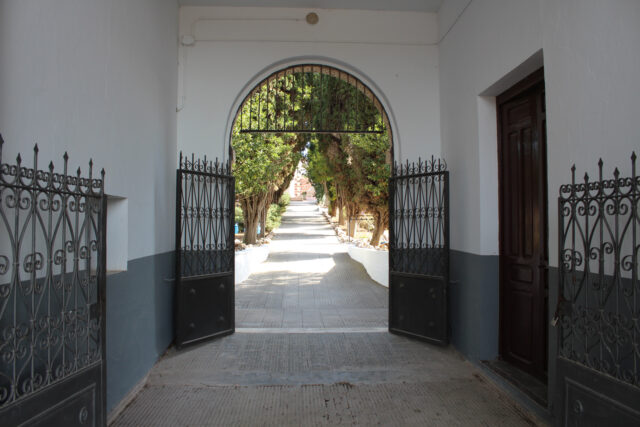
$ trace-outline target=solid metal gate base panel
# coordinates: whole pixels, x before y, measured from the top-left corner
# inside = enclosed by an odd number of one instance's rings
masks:
[[[427,162],[420,160],[416,163],[394,164],[389,186],[389,331],[440,345],[448,345],[447,290],[449,279],[449,219],[448,172],[444,161],[433,157]]]
[[[4,426],[63,426],[67,427],[82,426],[95,426],[102,425],[105,418],[103,411],[104,404],[101,400],[105,396],[101,391],[103,387],[102,366],[98,364],[44,389],[21,401],[19,405],[13,405],[0,411],[0,424]]]
[[[234,318],[228,314],[233,312],[234,296],[233,290],[234,282],[234,275],[230,273],[221,273],[223,274],[183,278],[180,283],[179,295],[182,315],[177,320],[178,325],[176,341],[178,347],[195,343],[212,338],[234,333]]]
[[[416,338],[440,345],[448,345],[447,316],[446,303],[447,299],[446,292],[446,282],[442,277],[432,276],[425,276],[397,273],[390,273],[391,280],[389,288],[390,296],[390,309],[389,328],[390,332]]]
[[[176,211],[176,277],[175,344],[177,348],[234,332],[234,294],[235,272],[234,267],[235,245],[234,239],[235,183],[229,162],[210,161],[206,159],[186,158],[180,153],[180,167],[177,172]]]
[[[609,427],[618,426],[640,426],[640,389],[588,368],[578,363],[562,358],[557,358],[558,389],[556,426],[601,426],[605,425]]]

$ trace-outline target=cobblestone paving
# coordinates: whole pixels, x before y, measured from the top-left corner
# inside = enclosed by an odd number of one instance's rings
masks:
[[[339,243],[333,230],[313,203],[292,202],[284,216],[281,227],[277,230],[271,244],[269,257],[254,274],[236,287],[236,328],[337,328],[360,327],[386,327],[388,314],[388,290],[370,279],[362,265],[352,260],[347,253],[345,245]]]
[[[366,333],[293,333],[284,334],[238,333],[215,341],[178,352],[172,350],[154,367],[146,387],[115,421],[114,426],[314,426],[318,425],[461,426],[521,426],[536,425],[537,421],[481,376],[477,370],[450,348],[440,348],[384,332]]]
[[[232,335],[179,351],[171,348],[152,370],[146,386],[111,425],[118,426],[320,426],[352,425],[369,426],[527,426],[541,423],[489,382],[454,350],[430,345],[386,332],[388,290],[371,280],[361,266],[350,259],[326,222],[311,204],[292,204],[272,245],[270,257],[255,274],[237,287],[237,332]]]

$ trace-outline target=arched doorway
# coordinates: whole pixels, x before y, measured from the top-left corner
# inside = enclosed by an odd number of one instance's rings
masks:
[[[233,170],[236,181],[237,211],[244,220],[243,240],[250,245],[263,236],[255,230],[269,230],[269,224],[264,221],[278,205],[300,160],[309,178],[318,186],[318,193],[326,195],[327,205],[335,207],[342,215],[329,215],[344,220],[333,224],[341,232],[337,235],[314,205],[310,206],[301,201],[292,202],[269,246],[269,258],[258,266],[251,276],[236,286],[237,328],[290,330],[369,327],[374,325],[383,330],[387,327],[388,291],[374,282],[350,256],[346,246],[338,240],[344,231],[360,239],[367,231],[355,236],[356,223],[366,224],[362,214],[376,215],[370,238],[378,240],[388,218],[388,182],[392,157],[387,115],[379,102],[366,85],[348,73],[321,65],[299,65],[276,71],[257,83],[238,107],[231,139]],[[387,264],[387,252],[381,252],[383,263]],[[239,251],[237,264],[242,262],[243,253]]]
[[[229,160],[220,165],[186,161],[180,172],[194,175],[187,190],[199,194],[201,186],[210,188],[204,197],[183,198],[179,213],[197,223],[195,228],[189,223],[177,228],[189,231],[214,230],[213,241],[207,241],[206,236],[197,236],[196,242],[189,241],[185,246],[201,264],[203,259],[206,271],[192,280],[202,281],[202,291],[178,286],[178,293],[191,293],[178,299],[178,321],[190,336],[188,343],[233,332],[235,328],[233,269],[229,267],[234,256],[233,215],[235,200],[232,170],[233,158],[232,137],[242,135],[308,135],[321,137],[341,135],[387,135],[391,141],[384,157],[390,165],[393,159],[393,134],[389,116],[381,101],[362,80],[349,73],[334,67],[321,64],[296,64],[271,72],[247,90],[243,98],[238,102],[229,132]],[[448,339],[446,303],[448,279],[448,173],[444,164],[435,158],[424,163],[419,158],[417,162],[394,166],[388,178],[388,204],[384,209],[391,221],[389,237],[389,331],[439,343],[446,343]],[[321,92],[329,86],[344,95],[334,99]],[[223,272],[213,268],[221,259],[226,267]],[[309,84],[301,88],[293,83],[300,80]],[[216,206],[200,206],[213,200]],[[199,332],[198,321],[207,326]],[[177,279],[181,281],[180,271],[177,267]],[[190,298],[193,302],[180,304]],[[195,201],[195,206],[184,205]]]
[[[235,165],[236,187],[245,226],[244,241],[248,244],[255,244],[258,227],[264,235],[266,211],[270,202],[277,203],[293,177],[299,159],[313,169],[319,162],[330,166],[330,176],[310,173],[309,178],[318,184],[321,180],[325,186],[318,188],[320,194],[330,193],[332,214],[338,208],[341,226],[346,218],[357,218],[364,209],[371,213],[375,223],[372,243],[376,246],[388,219],[388,180],[393,159],[393,137],[388,115],[382,103],[366,84],[352,74],[334,67],[320,64],[301,64],[276,70],[258,82],[247,94],[237,108],[229,138],[230,157]],[[344,169],[359,170],[358,176],[347,173]],[[274,164],[275,168],[265,168],[266,163]],[[348,227],[351,236],[355,227]],[[302,151],[311,155],[298,156]],[[367,172],[363,162],[369,162]]]

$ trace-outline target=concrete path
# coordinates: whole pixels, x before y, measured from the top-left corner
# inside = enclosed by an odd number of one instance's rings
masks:
[[[388,290],[370,279],[363,266],[350,258],[346,251],[346,246],[339,242],[333,230],[318,210],[317,205],[307,202],[292,202],[284,215],[281,227],[277,230],[271,243],[269,258],[247,280],[236,286],[236,328],[334,328],[387,327],[388,311]]]
[[[171,348],[152,370],[146,386],[114,422],[114,426],[306,426],[324,425],[453,426],[527,426],[539,423],[488,381],[453,349],[437,347],[386,332],[388,291],[368,278],[363,268],[349,258],[326,223],[311,204],[292,204],[272,244],[271,255],[259,271],[237,288],[237,330],[235,334],[178,352]]]

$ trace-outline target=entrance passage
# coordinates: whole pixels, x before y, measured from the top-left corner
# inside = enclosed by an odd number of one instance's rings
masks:
[[[388,290],[373,281],[367,274],[362,265],[352,260],[347,253],[346,245],[340,243],[331,227],[313,202],[292,201],[284,215],[281,226],[275,233],[274,240],[269,244],[270,256],[253,275],[236,287],[236,328],[330,328],[387,327],[388,303]]]
[[[314,204],[292,202],[284,216],[282,225],[270,245],[270,256],[259,271],[237,287],[237,326],[235,334],[180,351],[172,347],[151,371],[146,386],[111,426],[239,426],[432,425],[436,426],[467,425],[531,426],[538,423],[500,391],[488,383],[470,363],[466,362],[451,348],[433,346],[386,332],[387,290],[370,279],[359,264],[351,260]]]

